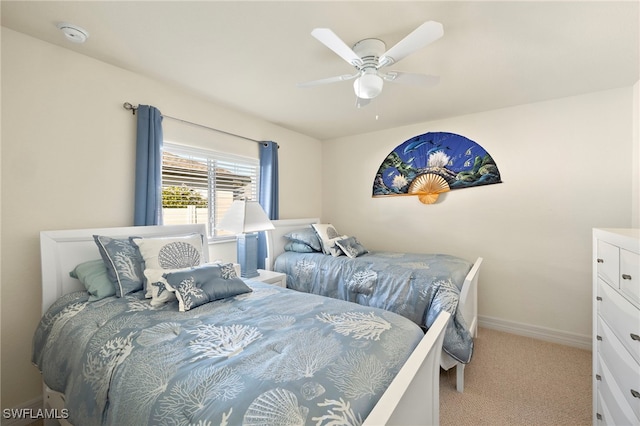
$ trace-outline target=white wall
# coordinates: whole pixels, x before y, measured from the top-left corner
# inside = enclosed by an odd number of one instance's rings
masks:
[[[633,107],[632,111],[633,123],[633,136],[632,165],[632,176],[636,177],[640,176],[640,81],[634,85],[633,92]],[[632,214],[631,219],[633,228],[640,228],[640,183],[638,178],[633,179],[632,190],[632,205],[631,210]]]
[[[2,27],[2,126],[1,221],[2,233],[1,250],[2,330],[1,334],[2,408],[14,407],[38,397],[41,391],[39,373],[30,363],[32,337],[40,317],[41,293],[39,242],[39,232],[45,230],[132,225],[133,216],[133,193],[135,138],[135,118],[121,107],[124,101],[157,106],[163,113],[258,140],[273,140],[279,142],[281,218],[320,216],[321,162],[301,163],[298,158],[321,158],[321,142],[251,117],[224,109],[177,89],[7,29]],[[220,137],[214,132],[201,132],[166,120],[165,135],[173,139],[191,138],[206,146],[258,157],[257,145],[251,142]],[[212,258],[235,260],[235,244],[214,246]]]
[[[323,142],[323,190],[322,219],[336,225],[338,232],[357,236],[368,249],[451,253],[471,260],[483,256],[479,294],[479,311],[481,316],[555,330],[587,342],[591,332],[591,228],[596,227],[630,227],[632,180],[637,189],[638,175],[631,172],[633,91],[631,87],[431,122]],[[435,205],[423,205],[414,197],[371,198],[374,175],[383,160],[397,145],[416,135],[439,131],[457,133],[477,142],[491,154],[499,167],[503,184],[455,190],[442,195]]]
[[[637,131],[632,148],[632,110],[637,124],[637,95],[629,88],[472,115],[320,143],[313,139],[220,107],[169,86],[2,28],[2,97],[1,246],[1,333],[2,407],[13,407],[40,396],[40,376],[30,363],[31,338],[40,316],[39,234],[40,230],[131,225],[132,220],[135,119],[121,107],[124,101],[156,105],[163,113],[257,139],[276,140],[280,145],[281,218],[320,216],[335,223],[339,231],[358,236],[368,248],[450,252],[470,259],[484,256],[480,295],[480,314],[585,335],[590,334],[590,234],[592,226],[631,226],[630,191],[638,187],[638,165],[628,159],[638,152]],[[430,131],[450,131],[469,137],[487,149],[498,163],[504,184],[449,192],[435,205],[425,206],[412,197],[371,199],[373,177],[384,157],[396,146],[412,136]],[[188,137],[218,149],[254,150],[249,142],[234,142],[166,121],[165,132],[168,138]],[[213,248],[215,259],[236,256],[233,244]],[[301,158],[321,158],[324,162],[301,162]]]

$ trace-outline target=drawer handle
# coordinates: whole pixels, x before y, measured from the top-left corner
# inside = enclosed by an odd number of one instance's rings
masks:
[[[604,260],[602,258],[598,258],[597,261],[597,263],[604,263]]]
[[[602,377],[601,379],[601,376],[598,374],[595,375],[596,380],[601,381]]]
[[[601,336],[599,335],[597,335],[596,338],[596,340],[601,341],[603,340]]]
[[[630,280],[632,279],[631,275],[626,274],[622,274],[622,278],[625,280]]]
[[[602,301],[603,300],[602,297],[598,296],[596,298],[597,301]]]
[[[636,334],[632,333],[630,333],[630,335],[631,339],[636,341],[640,341],[640,336]]]
[[[637,391],[633,389],[630,389],[630,391],[633,397],[638,398],[640,398],[640,392]]]
[[[596,416],[598,420],[602,420],[602,415],[600,413],[596,413]]]

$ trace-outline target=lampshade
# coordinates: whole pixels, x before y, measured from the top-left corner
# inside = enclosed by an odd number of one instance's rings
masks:
[[[375,73],[375,69],[373,72],[366,72],[361,76],[355,80],[354,85],[354,92],[358,98],[367,99],[373,99],[381,93],[383,86],[383,79]]]
[[[233,202],[218,226],[218,228],[232,232],[237,234],[237,259],[241,267],[241,276],[245,278],[251,278],[259,275],[257,268],[258,238],[256,232],[261,231],[270,230],[275,228],[258,202],[252,201],[237,200]]]
[[[238,234],[245,233],[249,233],[267,230],[274,229],[273,225],[259,203],[255,201],[236,200],[232,204],[219,224],[217,228]]]

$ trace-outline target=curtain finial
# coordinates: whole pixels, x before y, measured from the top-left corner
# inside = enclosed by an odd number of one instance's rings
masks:
[[[126,102],[123,105],[123,107],[124,109],[132,111],[132,113],[134,116],[138,107],[131,104],[132,103]]]

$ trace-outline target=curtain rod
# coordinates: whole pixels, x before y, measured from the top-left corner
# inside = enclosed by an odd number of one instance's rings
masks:
[[[210,127],[182,119],[162,114],[162,117],[170,119],[192,125],[196,126],[210,130],[220,133],[258,143],[263,144],[267,147],[267,142],[253,139],[243,136],[232,133],[222,130]],[[139,106],[135,106],[128,102],[123,103],[123,108],[130,111],[135,115],[135,112]]]

